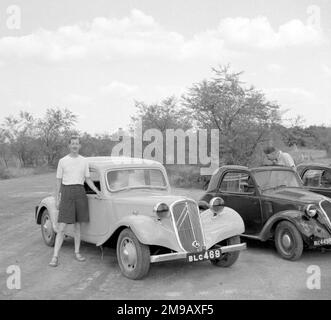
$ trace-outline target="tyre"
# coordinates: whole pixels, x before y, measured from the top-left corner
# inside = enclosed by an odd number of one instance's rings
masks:
[[[239,257],[240,251],[236,251],[232,252],[228,252],[223,254],[222,255],[219,259],[214,259],[209,261],[214,265],[220,267],[229,267],[235,263]],[[213,247],[213,248],[225,246],[223,245],[231,245],[240,244],[240,236],[235,236],[225,240]]]
[[[303,250],[303,242],[302,237],[300,233],[293,223],[286,221],[281,221],[277,226],[275,232],[275,244],[278,252],[282,258],[293,261],[298,259],[301,257]]]
[[[139,242],[139,241],[130,228],[125,228],[120,234],[117,241],[117,257],[120,268],[123,275],[130,279],[137,280],[142,278],[148,273],[150,265],[150,251],[149,246],[143,244]]]
[[[43,239],[47,246],[53,247],[55,243],[56,234],[53,228],[51,218],[47,209],[46,209],[42,212],[41,223],[41,231]]]

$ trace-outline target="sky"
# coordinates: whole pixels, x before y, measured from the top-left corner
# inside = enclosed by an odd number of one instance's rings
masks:
[[[289,123],[300,114],[306,125],[331,125],[331,1],[325,0],[264,1],[260,0],[157,0],[89,0],[53,0],[45,1],[37,0],[21,1],[0,0],[0,124],[7,115],[17,115],[20,110],[28,111],[37,117],[42,116],[47,108],[68,108],[78,115],[78,129],[92,133],[111,133],[120,127],[127,128],[135,111],[134,100],[155,104],[170,95],[181,96],[192,84],[212,76],[211,68],[219,65],[230,64],[233,71],[244,71],[242,78],[247,85],[253,85],[264,92],[268,99],[278,101],[283,112],[284,124]]]

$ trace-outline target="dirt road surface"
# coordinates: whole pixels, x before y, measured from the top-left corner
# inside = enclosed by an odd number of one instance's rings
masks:
[[[263,244],[255,242],[248,242],[248,250],[244,251],[235,265],[226,269],[214,267],[208,262],[192,264],[177,261],[152,265],[148,276],[144,280],[134,281],[124,278],[120,273],[114,249],[105,249],[103,260],[99,249],[93,245],[83,243],[81,249],[88,261],[81,263],[73,259],[73,239],[66,239],[61,252],[60,264],[56,269],[48,266],[52,253],[52,248],[46,246],[41,238],[40,227],[34,222],[34,208],[40,199],[52,193],[54,188],[54,173],[34,176],[0,181],[0,299],[202,299],[331,299],[331,252],[305,251],[301,260],[294,262],[286,261],[278,257],[272,243]],[[19,266],[21,273],[21,289],[8,289],[7,282],[12,265]],[[321,273],[321,289],[308,289],[309,266],[317,266]],[[175,189],[177,193],[188,194],[195,198],[199,197],[200,191]]]

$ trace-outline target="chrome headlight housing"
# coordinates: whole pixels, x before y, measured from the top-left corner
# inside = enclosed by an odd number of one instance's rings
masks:
[[[305,213],[309,218],[313,218],[314,217],[318,214],[319,210],[318,206],[314,204],[310,204],[308,205],[307,205],[305,209]]]
[[[215,197],[211,199],[209,203],[210,210],[216,215],[222,212],[224,208],[224,200],[220,197]]]
[[[165,203],[159,203],[155,205],[153,209],[154,214],[156,214],[158,218],[158,220],[160,220],[169,216],[170,212],[170,210],[169,206]]]

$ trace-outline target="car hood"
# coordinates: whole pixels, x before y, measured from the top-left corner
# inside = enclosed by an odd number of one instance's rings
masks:
[[[268,190],[263,192],[263,195],[266,196],[273,198],[281,199],[289,201],[292,201],[306,203],[318,203],[326,198],[323,195],[317,194],[307,190],[299,188],[278,188],[280,189],[272,190]]]
[[[160,191],[161,192],[155,191],[146,190],[140,191],[132,191],[134,190],[120,194],[120,193],[113,198],[113,202],[117,209],[118,210],[129,212],[135,211],[135,212],[147,215],[153,215],[153,209],[156,204],[161,202],[165,203],[170,206],[173,202],[181,200],[186,200],[191,199],[184,196],[176,195],[169,194],[168,192]]]

